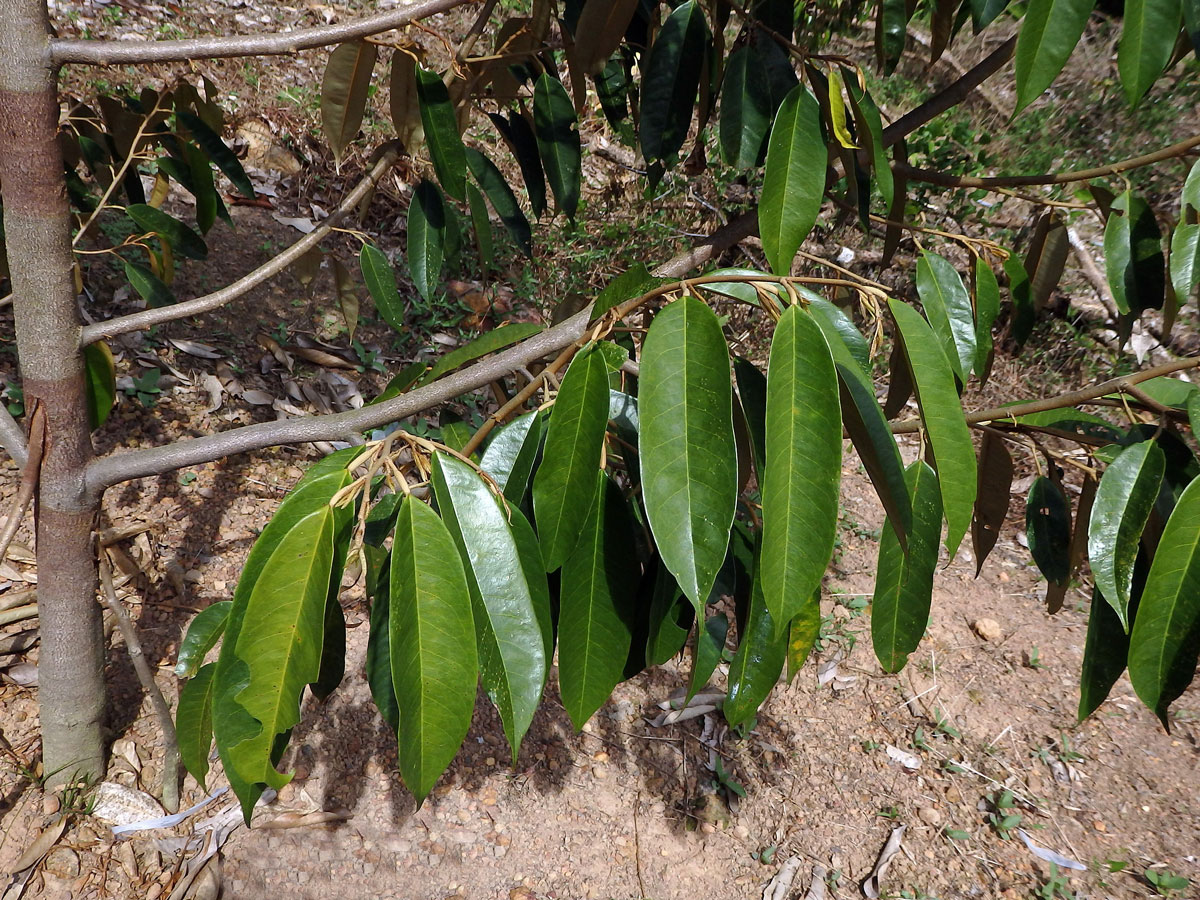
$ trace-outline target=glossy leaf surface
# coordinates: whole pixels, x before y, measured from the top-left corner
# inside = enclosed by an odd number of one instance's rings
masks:
[[[1178,35],[1181,16],[1181,0],[1129,0],[1124,5],[1123,27],[1118,49],[1118,70],[1123,89],[1131,106],[1137,104],[1162,73],[1171,58]]]
[[[949,261],[936,254],[925,252],[918,261],[916,275],[917,290],[930,325],[937,336],[944,352],[960,382],[965,383],[975,363],[977,345],[976,328],[972,303],[960,276]]]
[[[407,218],[407,253],[410,275],[418,291],[426,301],[431,301],[440,278],[445,256],[445,236],[447,225],[447,210],[440,191],[432,182],[423,179],[415,190]]]
[[[581,147],[574,106],[563,85],[546,72],[536,82],[534,93],[534,130],[537,146],[548,181],[559,209],[573,220],[579,205],[581,173]]]
[[[361,126],[377,52],[376,44],[356,40],[339,45],[330,54],[323,78],[321,92],[321,109],[322,129],[336,162],[340,163],[345,149],[356,136]]]
[[[1093,5],[1091,0],[1030,0],[1021,27],[1015,53],[1015,65],[1018,113],[1045,91],[1060,73],[1082,35]]]
[[[216,644],[224,632],[233,603],[227,600],[214,603],[202,611],[191,621],[178,651],[175,672],[178,677],[192,678],[203,662],[205,656]]]
[[[403,333],[405,326],[403,304],[400,299],[393,270],[384,253],[372,244],[364,244],[359,255],[360,268],[366,285],[380,317],[399,333]]]
[[[772,271],[779,275],[789,275],[793,258],[816,221],[824,195],[827,153],[821,132],[820,109],[816,99],[806,87],[798,85],[786,98],[778,111],[769,137],[766,165],[758,212],[759,229],[764,251]]]
[[[667,160],[677,154],[685,141],[694,111],[708,36],[708,30],[702,5],[694,0],[686,0],[669,14],[658,33],[646,59],[642,81],[641,118],[639,131],[642,153],[647,161]]]
[[[981,572],[984,562],[995,546],[1009,509],[1014,470],[1013,459],[1003,438],[990,431],[984,431],[982,438],[978,466],[978,485],[972,524],[972,541],[976,565],[976,576]]]
[[[1026,513],[1026,533],[1031,553],[1040,571],[1049,582],[1062,583],[1070,577],[1071,512],[1066,496],[1060,484],[1045,476],[1039,476],[1034,480],[1027,498]]]
[[[781,629],[773,619],[763,592],[760,579],[756,577],[753,581],[746,624],[739,638],[738,649],[729,667],[728,688],[723,710],[727,723],[736,728],[748,724],[780,678],[787,658],[789,631],[786,622]],[[808,601],[793,605],[798,614],[802,614]]]
[[[534,411],[523,415],[499,429],[485,449],[480,461],[480,466],[493,480],[509,502],[520,505],[525,495],[536,457],[541,446],[544,428],[540,412]]]
[[[446,86],[438,74],[416,65],[416,85],[426,145],[439,182],[446,194],[460,202],[466,199],[465,191],[467,163],[464,146],[458,127],[455,111]]]
[[[212,700],[213,678],[216,668],[215,662],[200,666],[189,679],[180,692],[175,722],[180,759],[188,772],[205,788],[213,737],[212,716]]]

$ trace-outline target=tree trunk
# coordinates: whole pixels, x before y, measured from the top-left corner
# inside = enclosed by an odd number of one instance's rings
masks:
[[[80,327],[72,267],[71,222],[61,153],[57,138],[59,114],[55,73],[48,60],[49,25],[44,0],[0,0],[0,188],[3,192],[5,237],[11,272],[18,349],[27,409],[32,413],[39,405],[45,417],[45,444],[35,504],[41,642],[38,689],[43,745],[43,770],[52,784],[79,777],[94,779],[103,775],[104,651],[101,611],[96,595],[96,561],[93,536],[100,498],[86,489],[85,468],[92,457],[85,384],[85,364],[79,347]]]

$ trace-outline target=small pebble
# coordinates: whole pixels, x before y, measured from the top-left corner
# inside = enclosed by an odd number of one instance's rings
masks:
[[[701,824],[700,829],[704,834],[714,834],[717,830],[715,825],[709,822],[705,822]]]
[[[740,840],[746,840],[749,836],[749,830],[746,826],[739,824],[733,828],[733,836]]]
[[[981,618],[972,623],[971,627],[975,634],[984,641],[993,642],[1000,640],[1003,636],[1003,631],[1001,625],[995,619],[987,618]]]
[[[60,798],[55,794],[46,794],[43,799],[43,813],[48,816],[56,813],[60,809],[61,803]]]
[[[918,816],[923,823],[936,826],[940,824],[942,820],[942,815],[939,810],[932,807],[923,807],[918,810]]]

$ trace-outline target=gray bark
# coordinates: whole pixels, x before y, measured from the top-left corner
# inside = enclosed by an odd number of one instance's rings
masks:
[[[5,235],[11,268],[18,350],[27,410],[40,404],[46,416],[45,446],[35,500],[41,642],[38,695],[43,743],[43,769],[52,785],[76,778],[94,779],[103,775],[104,649],[101,610],[96,597],[96,563],[93,536],[99,497],[87,490],[84,475],[92,456],[74,284],[69,211],[62,158],[57,139],[59,113],[55,71],[49,63],[49,25],[43,0],[0,0],[0,179],[5,210]]]

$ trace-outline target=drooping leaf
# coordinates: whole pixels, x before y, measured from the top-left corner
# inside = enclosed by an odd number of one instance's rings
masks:
[[[1039,569],[1049,582],[1062,583],[1070,577],[1069,553],[1071,532],[1071,515],[1068,501],[1061,485],[1049,477],[1039,476],[1033,482],[1027,499],[1026,514],[1026,533],[1031,554]]]
[[[823,332],[811,315],[793,305],[782,316],[773,335],[767,381],[765,470],[761,478],[763,538],[756,580],[774,622],[781,632],[816,590],[832,556],[836,537],[841,467],[841,415],[837,374]]]
[[[116,401],[115,360],[107,343],[102,340],[84,347],[86,401],[90,428],[94,430],[104,424],[109,416]]]
[[[1171,59],[1178,35],[1182,12],[1180,0],[1129,0],[1124,6],[1122,34],[1118,47],[1118,72],[1127,98],[1131,106],[1136,105],[1162,73]]]
[[[856,129],[860,139],[864,141],[871,160],[871,172],[886,208],[892,207],[895,194],[895,181],[887,157],[887,149],[883,141],[881,116],[878,108],[870,94],[850,71],[843,70],[843,78],[852,107]]]
[[[754,577],[746,626],[739,635],[738,649],[729,667],[728,689],[722,712],[730,726],[736,728],[746,726],[766,699],[782,674],[787,657],[789,629],[786,623],[781,627],[773,620],[760,578]],[[815,592],[810,592],[808,598],[790,606],[799,616],[810,604]]]
[[[1052,209],[1038,217],[1033,238],[1025,262],[1025,268],[1028,274],[1029,294],[1034,310],[1042,310],[1061,279],[1069,250],[1069,243],[1065,225]]]
[[[1136,693],[1169,730],[1168,710],[1171,703],[1182,694],[1195,675],[1200,647],[1200,479],[1192,481],[1179,498],[1166,524],[1150,569],[1130,637],[1129,674]]]
[[[372,298],[378,313],[397,333],[405,333],[404,308],[397,289],[393,270],[384,253],[373,245],[364,243],[360,252],[359,261],[364,281]]]
[[[970,0],[970,9],[972,18],[973,28],[976,34],[997,18],[1009,5],[1009,0]]]
[[[468,182],[466,188],[471,224],[480,261],[481,271],[486,274],[493,268],[495,258],[493,233],[485,197],[473,183]]]
[[[399,726],[399,705],[392,679],[390,655],[390,612],[389,605],[390,583],[390,561],[388,551],[380,546],[364,541],[363,552],[366,565],[366,592],[370,604],[368,641],[365,662],[365,673],[373,700],[383,720],[395,731]]]
[[[209,663],[196,670],[180,692],[175,725],[180,758],[185,768],[204,789],[209,768],[209,756],[213,740],[212,707],[213,678],[216,668],[216,663]]]
[[[653,320],[642,348],[639,402],[641,425],[639,454],[645,506],[657,547],[667,567],[701,615],[704,602],[724,559],[736,503],[737,483],[736,449],[732,421],[732,393],[728,348],[717,317],[707,305],[690,295],[667,305]]]
[[[182,142],[182,148],[189,164],[190,185],[186,185],[196,199],[196,223],[202,234],[207,234],[214,223],[219,209],[225,219],[229,222],[229,215],[217,192],[209,160],[197,146],[189,142]],[[158,207],[162,204],[152,203]],[[160,169],[159,176],[164,174]]]
[[[1000,310],[999,284],[992,268],[981,255],[975,259],[974,300],[976,327],[976,353],[973,365],[974,371],[981,382],[986,382],[990,371],[994,350],[992,328]]]
[[[563,85],[546,71],[537,80],[534,91],[534,134],[544,170],[559,209],[573,220],[578,209],[581,179],[581,146],[574,106]]]
[[[798,292],[808,301],[808,310],[824,333],[836,361],[856,364],[865,376],[869,376],[872,367],[870,347],[867,341],[848,315],[839,308],[822,297],[804,288],[798,288]],[[843,346],[850,356],[844,356],[841,351]]]
[[[748,360],[738,357],[733,360],[740,403],[746,420],[750,439],[755,468],[761,478],[766,466],[766,409],[767,387],[766,375]]]
[[[358,322],[359,312],[359,301],[356,284],[353,280],[347,267],[341,260],[331,256],[330,262],[334,278],[335,291],[346,328],[348,340],[353,341]]]
[[[196,260],[207,259],[208,249],[203,239],[184,223],[164,212],[146,204],[130,204],[125,210],[130,219],[145,232],[158,234],[177,255]]]
[[[224,632],[232,606],[232,601],[227,600],[214,603],[199,613],[189,625],[178,652],[175,672],[178,677],[192,678],[203,662],[205,656],[216,644]]]
[[[254,198],[256,193],[252,183],[246,174],[237,156],[224,142],[216,132],[199,116],[185,110],[177,110],[176,114],[180,122],[187,128],[196,144],[204,153],[226,176],[238,193],[247,198]]]
[[[1082,35],[1093,5],[1091,0],[1030,0],[1021,27],[1015,52],[1015,70],[1017,94],[1016,114],[1021,111],[1045,91],[1060,73]]]
[[[533,127],[527,119],[518,111],[513,111],[507,118],[495,112],[488,116],[496,126],[518,162],[534,216],[539,218],[546,209],[546,186],[537,142]]]
[[[690,702],[691,698],[706,685],[721,660],[728,633],[729,623],[727,615],[723,612],[719,612],[703,620],[703,626],[697,629],[688,688],[684,702]]]
[[[798,85],[786,98],[778,111],[769,137],[766,165],[758,212],[759,229],[764,251],[773,273],[780,275],[788,275],[796,253],[816,222],[825,189],[827,155],[820,125],[820,107],[812,93],[804,85]]]
[[[679,653],[685,644],[695,618],[695,611],[657,555],[646,566],[637,605],[649,608],[649,623],[646,650],[646,661],[648,665],[661,665]]]
[[[429,383],[467,363],[493,352],[501,350],[540,332],[542,327],[534,323],[508,323],[481,335],[467,344],[441,356],[427,374],[421,379],[422,383]]]
[[[1105,227],[1104,241],[1106,274],[1118,311],[1137,315],[1146,309],[1161,309],[1164,301],[1166,282],[1160,232],[1153,210],[1143,198],[1126,191],[1115,199]]]
[[[933,0],[931,12],[931,30],[930,65],[938,61],[941,57],[949,43],[959,11],[959,5],[958,0]]]
[[[1092,597],[1080,679],[1080,700],[1078,708],[1079,722],[1091,715],[1108,696],[1113,686],[1126,668],[1130,643],[1130,635],[1111,605],[1105,601],[1099,590],[1095,588]],[[1135,568],[1128,611],[1130,621],[1135,621],[1149,566],[1148,557],[1144,551],[1139,554]]]
[[[646,58],[641,83],[642,92],[639,134],[643,157],[649,162],[668,161],[676,155],[685,141],[696,104],[696,100],[709,34],[702,5],[694,0],[687,0],[672,11],[662,25]]]
[[[978,465],[978,484],[972,524],[972,541],[976,565],[976,577],[981,572],[984,562],[996,544],[1009,508],[1014,468],[1012,457],[1004,440],[990,430],[983,433]]]
[[[875,40],[876,55],[880,68],[886,73],[891,73],[903,53],[907,32],[907,27],[910,11],[907,0],[879,0],[876,15]]]
[[[577,543],[563,565],[560,593],[559,633],[559,681],[563,704],[578,731],[607,699],[612,690],[622,679],[631,642],[638,571],[632,528],[625,499],[618,485],[601,471],[593,471],[594,496],[590,502],[591,511]]]
[[[1184,31],[1189,37],[1196,57],[1200,59],[1200,0],[1183,0]]]
[[[407,152],[411,153],[423,139],[424,132],[419,99],[417,93],[417,84],[416,73],[417,61],[413,53],[398,49],[392,53],[389,87],[389,109],[394,129],[398,138],[404,146]]]
[[[550,416],[542,462],[534,476],[533,503],[542,551],[547,571],[557,570],[568,557],[578,540],[586,523],[595,518],[590,506],[596,495],[596,474],[600,466],[609,406],[608,371],[598,345],[592,344],[575,357],[563,380]]]
[[[916,278],[917,290],[927,318],[956,376],[965,385],[974,364],[977,348],[976,327],[971,300],[959,274],[948,260],[936,254],[924,252],[918,261]]]
[[[390,562],[390,661],[395,695],[399,702],[398,757],[401,776],[418,803],[422,803],[456,753],[470,725],[475,698],[477,673],[476,641],[471,604],[465,573],[453,540],[440,518],[425,504],[408,496],[402,503],[396,522]]]
[[[534,463],[541,446],[544,433],[543,417],[539,412],[534,411],[525,414],[498,429],[485,449],[480,460],[480,468],[488,474],[504,494],[507,501],[519,506],[523,500],[528,486]]]
[[[719,131],[722,158],[726,164],[736,169],[749,169],[759,164],[770,125],[772,112],[770,88],[765,67],[757,49],[750,43],[731,53],[726,63],[722,89]]]
[[[1171,282],[1177,302],[1184,304],[1200,281],[1200,224],[1181,222],[1175,227],[1171,240],[1170,263]]]
[[[355,40],[340,45],[331,52],[323,78],[321,92],[321,115],[323,132],[334,154],[335,162],[339,164],[346,148],[357,134],[361,125],[377,53],[376,45],[367,41]]]
[[[1032,288],[1027,270],[1021,261],[1013,255],[1003,261],[1003,268],[1008,279],[1010,299],[1013,307],[1011,330],[1014,339],[1019,347],[1023,346],[1032,331],[1036,316],[1032,293]]]
[[[423,179],[415,190],[407,218],[407,254],[411,276],[418,291],[426,301],[432,301],[435,288],[439,282],[445,255],[445,235],[447,224],[447,209],[441,193],[433,183]]]
[[[439,182],[446,194],[459,201],[465,200],[467,162],[464,147],[455,112],[448,89],[440,76],[418,64],[415,69],[416,85],[425,140]]]
[[[595,75],[599,73],[620,44],[638,6],[638,0],[591,0],[583,4],[574,30],[575,40],[574,61],[584,73]]]
[[[901,548],[890,520],[886,520],[882,530],[871,615],[871,632],[874,651],[884,671],[892,674],[902,669],[924,635],[929,621],[934,574],[937,565],[942,524],[942,505],[936,473],[923,460],[917,460],[906,469],[906,480],[912,492],[913,519],[906,551]]]
[[[1115,611],[1123,631],[1128,632],[1130,620],[1128,614],[1134,570],[1143,531],[1159,494],[1165,468],[1165,454],[1155,441],[1141,441],[1126,448],[1108,465],[1101,480],[1092,509],[1088,531],[1088,554],[1097,590]]]
[[[176,299],[168,286],[149,269],[129,260],[124,260],[125,275],[130,284],[151,309],[174,304]]]
[[[548,646],[538,607],[539,598],[548,597],[540,565],[535,572],[523,564],[521,548],[511,522],[521,515],[515,508],[503,509],[485,482],[465,462],[439,454],[434,457],[433,486],[442,517],[463,560],[472,601],[482,685],[497,708],[515,762],[523,736],[528,729],[542,693],[553,648]],[[530,578],[540,579],[541,585],[531,585]]]
[[[840,71],[832,67],[825,79],[827,88],[825,92],[828,104],[828,117],[827,122],[832,135],[843,149],[858,149],[858,145],[855,141],[850,129],[843,92],[842,77]]]
[[[790,683],[806,662],[819,636],[821,623],[820,592],[816,591],[798,615],[794,617],[789,626],[787,645],[787,677]]]
[[[898,300],[890,300],[889,305],[905,346],[922,420],[928,435],[942,496],[942,503],[947,523],[946,547],[952,559],[970,524],[977,488],[976,458],[949,364],[932,330],[916,311]]]
[[[301,692],[306,685],[318,680],[326,603],[333,562],[334,511],[327,505],[300,520],[282,539],[263,567],[250,594],[235,645],[235,654],[248,668],[248,683],[234,698],[261,726],[258,734],[234,748],[239,775],[249,781],[280,789],[291,779],[276,770],[273,756],[276,740],[299,722]]]
[[[532,253],[532,234],[528,220],[518,205],[516,198],[499,169],[481,152],[473,148],[467,148],[466,159],[472,175],[485,194],[519,249],[529,257]]]

